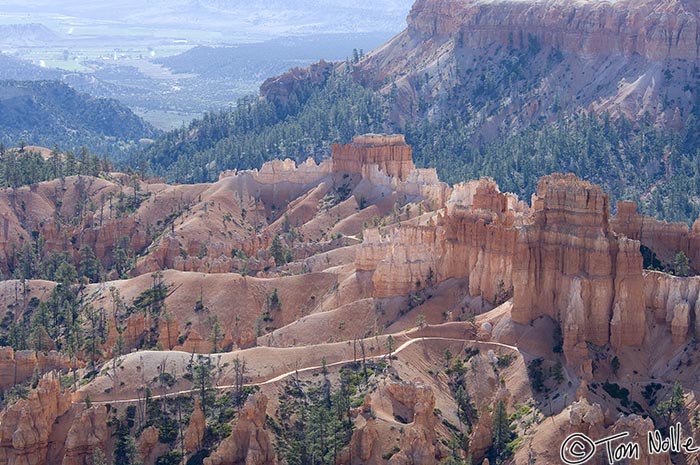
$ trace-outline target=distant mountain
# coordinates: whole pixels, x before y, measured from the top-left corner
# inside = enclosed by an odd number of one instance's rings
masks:
[[[257,78],[261,82],[268,77],[276,75],[296,66],[306,66],[321,59],[336,61],[352,57],[354,52],[369,51],[390,38],[387,33],[372,33],[354,34],[345,33],[341,34],[317,34],[308,36],[286,37],[258,43],[219,47],[198,46],[178,55],[154,60],[175,72],[185,74],[195,74],[208,79],[224,79],[228,80]]]
[[[95,98],[79,93],[65,84],[55,81],[19,81],[8,80],[0,82],[0,141],[7,145],[14,145],[21,141],[31,145],[57,146],[63,149],[76,149],[84,144],[94,153],[119,158],[141,138],[154,137],[157,131],[126,107],[115,100]]]
[[[26,24],[18,24],[0,25],[0,46],[11,47],[21,47],[32,46],[55,43],[59,39],[58,35],[44,25],[36,23],[30,23]]]
[[[125,25],[129,27],[147,26],[152,29],[167,29],[180,30],[185,39],[191,31],[206,31],[210,33],[220,33],[227,43],[266,39],[292,34],[346,32],[399,31],[412,0],[379,0],[372,2],[360,2],[344,0],[328,0],[320,5],[318,1],[302,0],[281,1],[277,0],[224,1],[220,0],[156,0],[146,3],[135,0],[123,0],[112,2],[88,2],[73,0],[57,2],[46,0],[9,0],[3,4],[3,11],[15,14],[29,15],[34,19],[44,17],[58,18],[68,26],[76,25],[74,35],[81,34],[81,25],[99,21],[107,29]]]

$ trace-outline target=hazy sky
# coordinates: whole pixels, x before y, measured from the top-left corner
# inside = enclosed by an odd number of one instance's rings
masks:
[[[200,31],[201,40],[210,40],[218,34],[226,37],[265,36],[272,37],[287,34],[304,34],[318,32],[360,32],[383,31],[397,32],[403,28],[413,0],[374,0],[370,2],[359,2],[355,0],[177,0],[127,0],[87,2],[83,0],[3,0],[0,9],[0,24],[11,24],[32,22],[40,23],[61,34],[85,35],[100,34],[100,28],[109,30],[110,35],[135,35],[139,28],[156,31],[171,30],[176,37],[178,29],[191,40],[196,40],[198,35],[191,31]]]

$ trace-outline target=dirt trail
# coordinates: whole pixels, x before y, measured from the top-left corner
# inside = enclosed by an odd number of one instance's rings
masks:
[[[410,339],[402,344],[393,351],[392,355],[398,354],[413,344],[418,342],[437,341],[444,341],[468,343],[482,346],[498,348],[504,348],[518,352],[521,352],[517,347],[505,344],[494,342],[488,342],[469,339],[434,337],[417,337]],[[301,368],[289,371],[264,381],[253,383],[245,383],[244,386],[262,386],[275,383],[295,374],[308,372],[323,369],[322,365]],[[130,398],[104,401],[92,401],[92,405],[98,405],[128,403],[132,403],[143,401],[143,398]],[[151,396],[151,399],[157,399],[177,396],[197,392],[197,389],[188,389],[164,394]],[[345,365],[354,361],[353,358],[332,363],[326,364],[326,368]],[[222,385],[213,387],[211,389],[220,390],[234,389],[236,385]],[[367,358],[370,360],[377,360],[385,358],[390,354],[387,353]],[[75,400],[74,404],[84,403],[84,400]]]

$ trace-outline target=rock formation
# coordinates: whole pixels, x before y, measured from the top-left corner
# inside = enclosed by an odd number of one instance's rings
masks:
[[[266,425],[266,414],[267,398],[261,394],[256,394],[250,397],[240,412],[236,423],[230,436],[222,441],[217,450],[209,457],[204,460],[204,465],[270,465],[278,463],[272,444],[271,434]]]
[[[386,446],[386,438],[382,438],[380,432],[383,426],[373,418],[373,414],[384,415],[389,414],[404,421],[403,432],[396,447],[398,451],[387,462],[392,465],[429,464],[437,463],[446,453],[437,441],[435,431],[436,419],[434,415],[435,399],[433,392],[429,387],[414,383],[390,383],[378,393],[366,396],[364,404],[359,413],[362,417],[361,426],[354,431],[350,444],[350,465],[370,465],[384,463],[382,446]]]
[[[412,149],[405,141],[403,135],[375,135],[371,134],[354,137],[352,144],[346,145],[335,144],[332,148],[333,169],[338,172],[363,174],[365,169],[372,165],[377,165],[379,169],[387,175],[404,181],[410,172],[415,169],[412,158]]]
[[[404,431],[399,444],[400,451],[389,459],[389,465],[408,465],[420,463],[433,463],[445,455],[445,451],[441,448],[435,434],[436,420],[434,413],[435,400],[430,388],[414,385],[390,384],[387,390],[393,401],[413,410],[412,424]]]
[[[653,0],[623,0],[614,2],[553,0],[548,1],[418,0],[408,16],[405,30],[352,65],[354,81],[391,96],[390,117],[397,125],[440,116],[452,97],[465,100],[474,106],[473,117],[487,111],[489,117],[469,122],[469,129],[476,132],[474,140],[491,140],[503,133],[504,128],[525,127],[541,118],[549,121],[582,110],[639,120],[648,112],[659,124],[680,129],[691,111],[696,79],[692,64],[698,59],[700,40],[697,35],[700,14],[692,1]],[[261,92],[264,98],[286,104],[288,91],[298,88],[300,79],[312,85],[320,83],[317,69],[328,65],[322,62],[303,71],[293,70],[266,83]],[[344,61],[333,65],[341,73],[348,65]],[[492,85],[484,92],[484,81]]]
[[[638,415],[619,415],[613,424],[606,426],[604,413],[599,403],[592,403],[583,398],[573,403],[562,415],[566,415],[568,410],[568,423],[566,427],[566,434],[558,438],[546,438],[549,443],[561,444],[568,435],[575,433],[581,433],[591,438],[602,438],[625,432],[629,435],[622,441],[639,443],[641,448],[639,460],[635,460],[633,463],[643,465],[669,465],[671,461],[668,453],[656,454],[647,454],[647,433],[655,430],[654,422],[649,418],[643,418]],[[591,459],[588,463],[604,465],[608,462],[602,447]],[[591,450],[585,446],[580,452]],[[622,443],[616,442],[615,445]]]
[[[58,378],[52,374],[48,374],[41,379],[36,389],[31,390],[27,399],[21,399],[0,413],[0,465],[38,465],[46,463],[49,438],[55,420],[68,411],[71,406],[71,394],[62,390]]]
[[[513,267],[514,297],[512,315],[515,322],[528,323],[539,316],[547,315],[562,324],[565,353],[570,358],[576,350],[576,360],[583,360],[584,345],[589,342],[601,346],[611,343],[617,347],[624,345],[640,345],[643,341],[646,327],[643,296],[642,261],[637,242],[618,238],[609,226],[608,198],[599,187],[581,181],[573,175],[553,175],[540,179],[537,193],[533,198],[533,214],[531,222],[523,227],[518,237]]]
[[[141,434],[138,439],[138,455],[141,460],[145,462],[153,453],[158,443],[159,434],[158,429],[154,426],[149,426],[143,430]]]
[[[91,461],[93,454],[98,447],[104,448],[106,441],[110,434],[107,428],[107,412],[105,406],[94,406],[90,408],[83,410],[79,415],[72,423],[66,439],[64,456],[62,465],[82,465]]]
[[[492,302],[500,287],[505,293],[512,287],[511,270],[517,232],[513,227],[515,219],[515,209],[523,205],[511,203],[507,194],[501,194],[492,180],[480,180],[456,187],[447,202],[447,210],[430,219],[426,224],[404,224],[383,236],[378,230],[365,230],[363,245],[356,255],[356,270],[374,272],[374,296],[380,298],[404,295],[451,278],[469,278],[470,294],[480,295]]]
[[[659,272],[653,271],[645,273],[644,278],[645,306],[652,311],[653,318],[657,323],[670,325],[674,343],[679,344],[684,342],[691,336],[696,336],[700,334],[700,323],[698,323],[698,312],[700,308],[700,277],[682,278]],[[694,321],[695,327],[691,327]]]
[[[629,415],[621,415],[614,424],[608,431],[610,435],[626,432],[630,434],[623,440],[627,442],[635,442],[641,445],[642,451],[640,455],[640,460],[634,462],[640,465],[670,465],[673,463],[668,452],[656,454],[646,453],[646,447],[649,433],[656,431],[657,428],[651,418],[641,416],[634,414]]]
[[[194,408],[189,420],[189,424],[185,433],[185,450],[189,453],[197,451],[201,444],[205,431],[206,423],[204,414],[200,407],[199,401],[196,397]]]
[[[700,43],[694,32],[698,29],[698,20],[692,2],[662,2],[657,0],[629,1],[601,4],[593,2],[582,2],[576,5],[564,0],[552,2],[519,2],[515,1],[485,2],[480,1],[450,2],[439,0],[419,0],[414,5],[408,19],[408,35],[424,38],[464,33],[464,45],[476,48],[491,44],[521,48],[528,48],[528,37],[534,37],[542,44],[558,48],[565,52],[592,55],[606,55],[613,53],[629,57],[636,54],[653,61],[675,58],[693,60],[697,59]]]
[[[690,268],[696,272],[700,271],[700,220],[696,221],[691,230],[686,223],[667,223],[654,218],[638,214],[635,202],[617,202],[617,214],[611,219],[611,225],[615,232],[622,234],[631,239],[637,240],[652,251],[663,264],[672,265],[678,252],[682,252],[688,257]]]
[[[449,454],[442,442],[454,407],[447,384],[462,383],[478,414],[469,439],[473,457],[482,457],[492,444],[493,401],[502,399],[511,411],[521,410],[516,403],[541,401],[529,384],[526,364],[536,357],[550,357],[557,327],[561,329],[564,361],[562,386],[551,385],[550,415],[558,419],[558,432],[575,431],[599,434],[630,428],[641,438],[653,425],[639,417],[623,416],[615,423],[608,412],[645,402],[637,395],[624,405],[604,388],[593,391],[599,404],[582,400],[566,410],[566,398],[580,380],[606,375],[612,357],[619,355],[625,376],[637,375],[634,355],[667,336],[669,350],[678,351],[676,370],[692,372],[692,351],[682,346],[700,335],[700,279],[643,270],[642,243],[665,259],[685,250],[695,267],[699,228],[670,225],[637,215],[633,205],[621,203],[614,219],[609,217],[609,200],[601,188],[571,175],[556,174],[542,178],[530,206],[500,189],[491,178],[450,186],[439,182],[434,171],[414,169],[409,148],[400,136],[357,137],[351,145],[334,147],[332,158],[321,163],[276,161],[257,170],[224,175],[216,184],[183,187],[147,184],[150,194],[135,211],[124,212],[129,234],[149,230],[143,223],[165,221],[168,211],[185,213],[160,225],[158,238],[148,233],[149,253],[140,259],[133,278],[86,285],[85,292],[96,307],[115,308],[113,287],[127,306],[154,283],[149,272],[164,266],[210,273],[164,270],[162,279],[172,286],[166,299],[167,318],[132,311],[123,326],[124,349],[119,364],[100,370],[80,391],[117,401],[141,394],[134,381],[153,386],[160,381],[155,369],[173,364],[173,373],[184,373],[189,353],[236,347],[236,353],[221,353],[219,377],[231,376],[231,355],[249,362],[246,384],[293,371],[297,363],[306,368],[322,363],[317,356],[327,348],[333,370],[358,353],[351,341],[374,327],[377,334],[366,355],[375,359],[381,352],[380,333],[386,328],[419,324],[418,315],[403,315],[394,308],[411,298],[427,295],[421,306],[430,322],[416,332],[394,333],[402,344],[413,336],[418,345],[403,344],[400,358],[413,355],[387,368],[387,384],[373,381],[361,407],[351,412],[356,425],[349,446],[338,452],[338,464],[436,464]],[[73,406],[56,379],[46,375],[26,398],[0,412],[0,464],[33,465],[60,458],[65,465],[83,464],[102,442],[111,447],[104,406]],[[251,396],[234,421],[232,432],[204,462],[208,465],[264,465],[277,463],[271,430],[267,430],[267,398],[261,393]],[[1,348],[0,353],[0,390],[47,370],[67,368],[70,360],[62,356]],[[55,214],[56,200],[45,183],[21,193],[39,204],[30,217],[8,221],[8,230]],[[460,368],[432,365],[438,351],[465,342],[479,344],[480,354],[457,347],[461,360],[468,354],[465,378],[452,375]],[[184,435],[184,449],[191,455],[201,449],[207,423],[197,402]],[[462,311],[473,302],[499,306],[475,322],[454,321],[448,312],[442,317],[450,323],[434,324],[439,311]],[[167,447],[158,443],[158,428],[144,429],[138,443],[140,459],[149,464]],[[63,246],[76,232],[40,224],[55,247]],[[283,237],[293,262],[282,265],[269,249],[274,236]],[[111,215],[92,213],[81,220],[93,229],[105,228]],[[153,335],[165,352],[129,353]],[[103,348],[107,358],[120,335],[112,323]],[[51,292],[51,283],[34,281],[29,284],[37,296]],[[517,345],[525,356],[507,360],[499,350],[514,351],[503,344]],[[226,272],[238,266],[259,269],[257,276]],[[173,392],[186,392],[192,385],[176,377]],[[7,284],[0,294],[9,303],[18,288]],[[554,371],[560,355],[553,355],[543,366]],[[219,338],[212,338],[212,320],[220,324]],[[120,184],[95,180],[107,191]],[[534,418],[544,413],[542,402],[532,409]],[[377,364],[371,379],[384,376]],[[527,427],[547,430],[536,420]],[[412,382],[391,383],[393,376]]]
[[[695,257],[695,233],[676,225],[669,225],[635,217],[624,203],[614,221],[610,222],[608,197],[600,188],[571,175],[555,175],[543,177],[529,208],[512,195],[501,194],[493,181],[481,180],[454,187],[443,209],[422,220],[409,222],[390,228],[365,229],[363,242],[356,255],[356,271],[372,273],[374,298],[405,296],[449,279],[467,279],[470,294],[495,303],[513,296],[512,318],[517,323],[526,324],[545,315],[560,323],[564,339],[564,351],[571,364],[590,374],[591,369],[587,345],[622,347],[642,345],[647,333],[646,307],[653,310],[657,320],[668,325],[676,343],[685,342],[696,319],[697,286],[693,278],[670,278],[644,272],[639,240],[647,239],[657,250],[686,250],[689,256]]]
[[[38,352],[27,350],[15,352],[11,347],[0,347],[0,392],[32,377],[35,373],[40,375],[53,370],[61,371],[71,367],[70,358],[67,356],[54,351],[47,353]]]

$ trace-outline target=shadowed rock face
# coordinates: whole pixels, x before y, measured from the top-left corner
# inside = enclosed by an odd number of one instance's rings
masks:
[[[105,406],[94,406],[81,412],[77,419],[73,422],[68,433],[65,444],[65,453],[62,465],[80,465],[90,462],[96,449],[104,447],[105,442],[110,434],[107,425],[107,411]]]
[[[611,225],[616,232],[623,234],[628,238],[640,241],[645,246],[652,250],[663,263],[673,264],[676,254],[681,251],[688,257],[690,266],[695,272],[700,271],[700,220],[695,221],[692,228],[688,228],[687,224],[681,223],[667,223],[648,216],[641,215],[637,212],[636,203],[627,201],[617,203],[617,214],[611,219]]]

